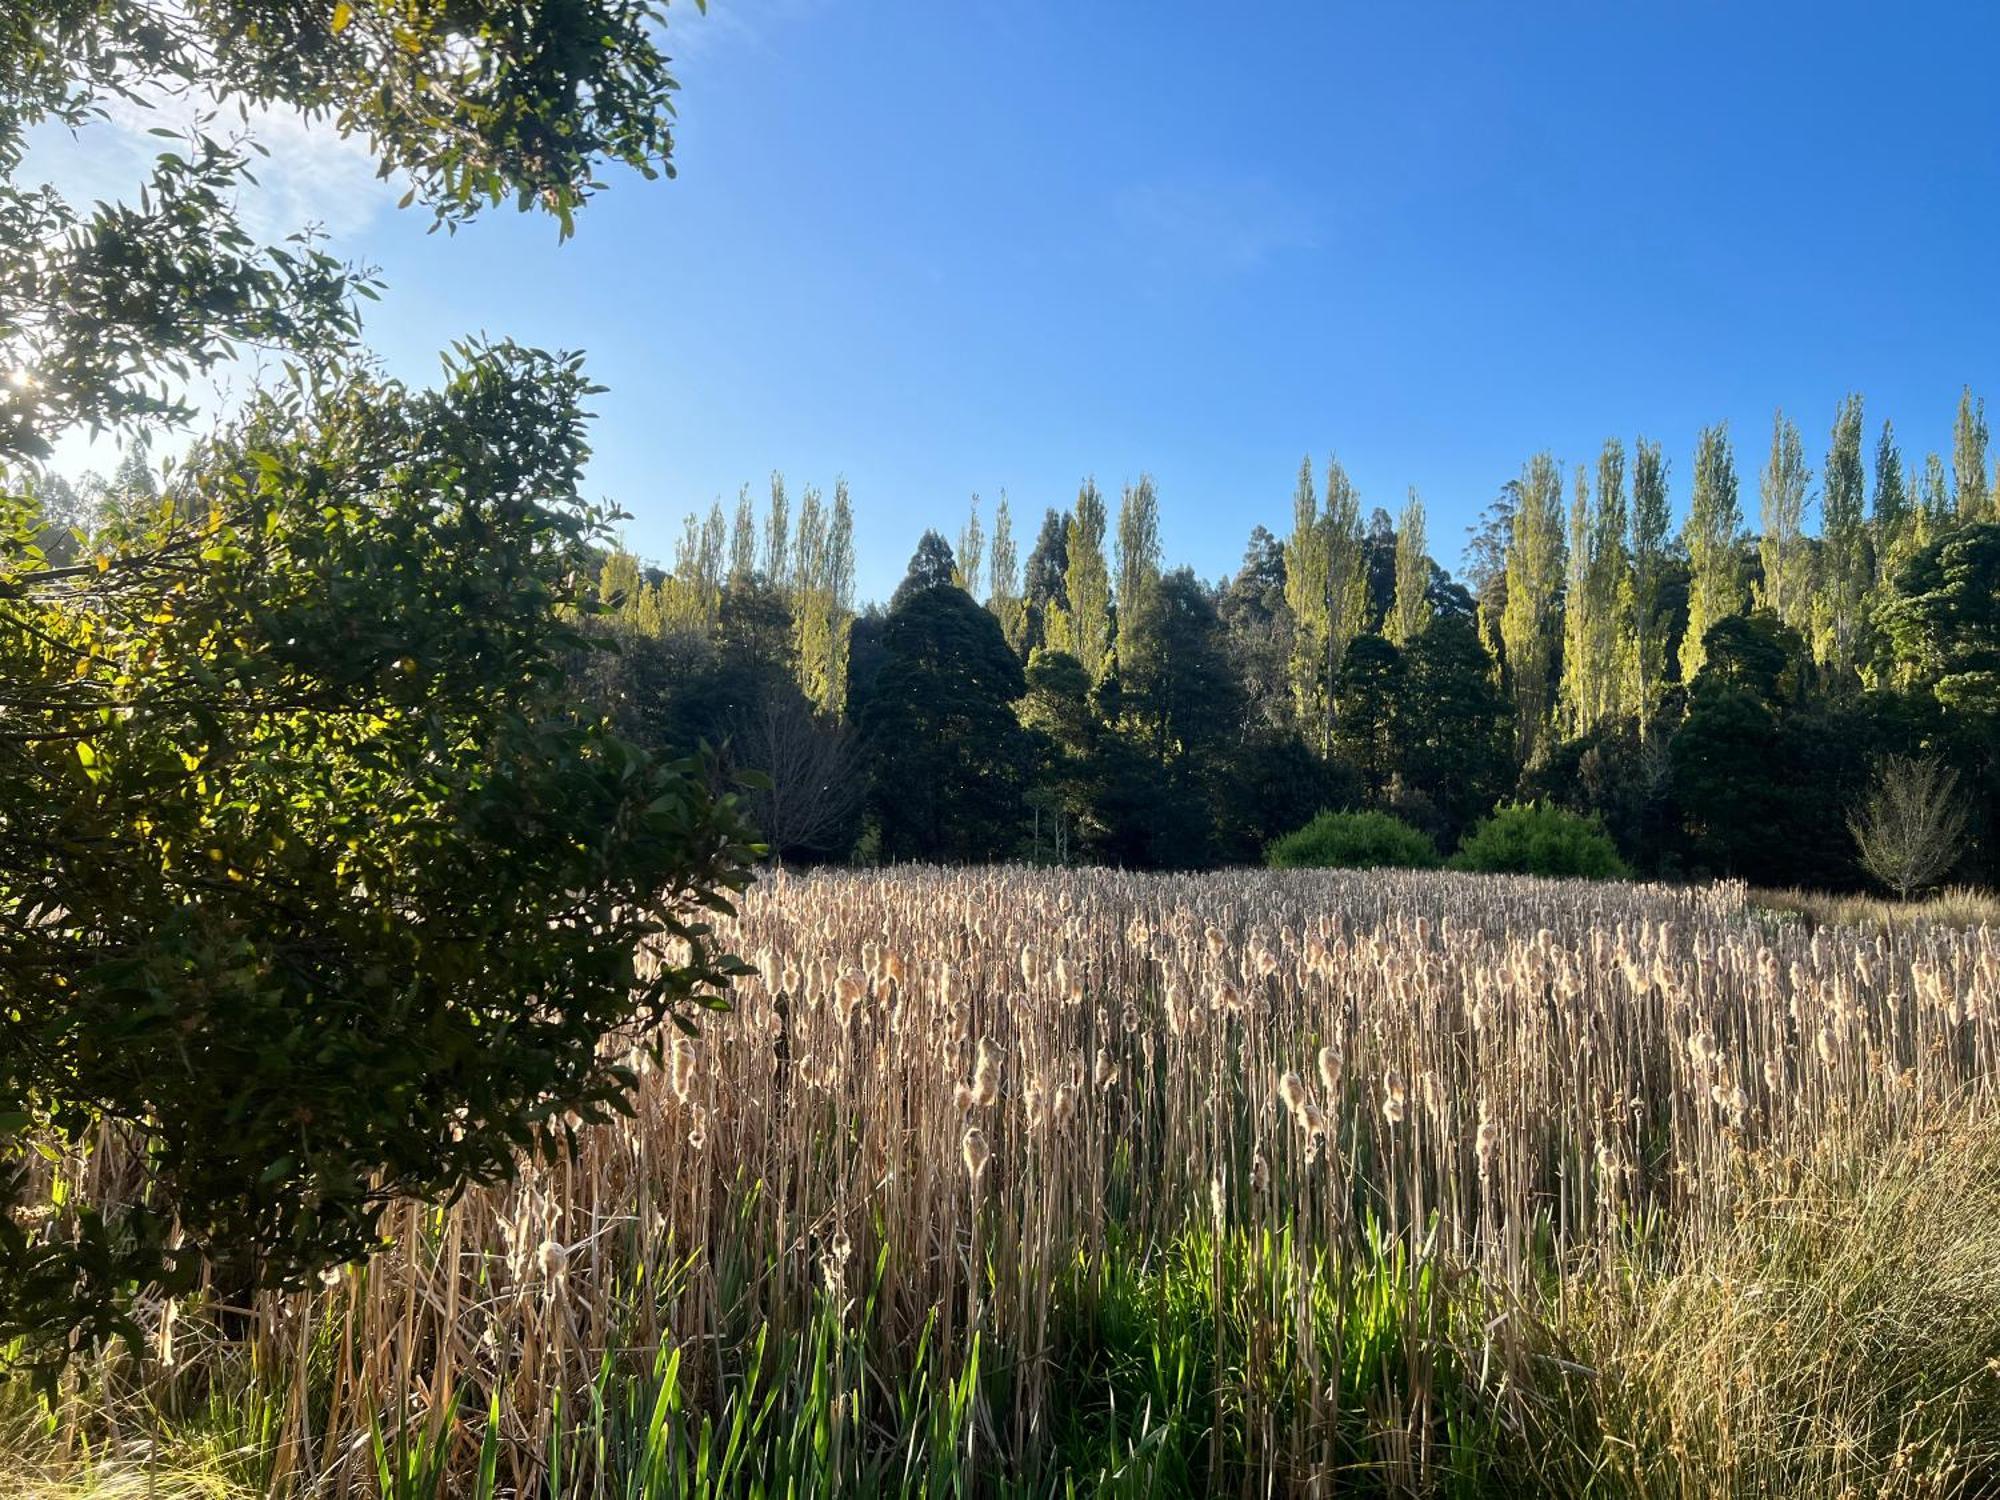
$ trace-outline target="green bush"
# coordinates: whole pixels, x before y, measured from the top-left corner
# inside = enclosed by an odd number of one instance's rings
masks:
[[[1629,873],[1597,816],[1585,817],[1539,802],[1500,804],[1492,815],[1471,828],[1450,863],[1453,869],[1494,873],[1518,873],[1549,877],[1624,878]]]
[[[1432,868],[1440,862],[1434,843],[1421,830],[1380,811],[1344,812],[1323,811],[1305,826],[1272,842],[1266,849],[1266,861],[1273,868],[1372,868],[1381,867]]]

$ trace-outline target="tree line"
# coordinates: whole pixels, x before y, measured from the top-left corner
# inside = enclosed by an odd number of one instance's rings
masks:
[[[829,506],[809,487],[794,518],[783,477],[774,475],[761,520],[746,488],[731,516],[690,517],[671,568],[650,568],[622,550],[606,557],[599,589],[624,650],[591,659],[588,683],[642,742],[717,745],[768,782],[750,795],[778,854],[798,860],[1027,858],[1175,868],[1246,861],[1323,808],[1374,808],[1404,819],[1447,848],[1502,798],[1536,798],[1601,819],[1634,870],[1668,878],[1738,875],[1762,883],[1849,887],[1865,880],[1848,824],[1889,757],[1912,758],[1943,772],[1966,828],[1961,877],[1994,878],[2000,536],[1983,401],[1963,393],[1950,457],[1906,463],[1889,422],[1866,447],[1861,397],[1839,403],[1817,474],[1796,421],[1777,413],[1749,526],[1733,441],[1725,424],[1697,435],[1684,509],[1661,444],[1612,438],[1584,463],[1535,454],[1471,527],[1458,580],[1436,560],[1423,501],[1412,489],[1394,514],[1366,506],[1338,461],[1300,463],[1285,536],[1254,527],[1238,570],[1212,585],[1162,559],[1158,486],[1144,474],[1110,500],[1088,479],[1067,508],[1046,510],[1024,560],[1006,495],[987,516],[976,495],[954,542],[928,531],[889,602],[854,607],[851,503],[842,483]]]

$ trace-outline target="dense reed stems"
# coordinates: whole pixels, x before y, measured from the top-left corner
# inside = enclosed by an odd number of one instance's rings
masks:
[[[1894,1488],[1899,1443],[1857,1417],[1812,1457],[1743,1458],[1744,1409],[1705,1395],[1698,1368],[1757,1373],[1708,1342],[1672,1371],[1656,1357],[1714,1321],[1702,1267],[1745,1296],[1759,1248],[1843,1183],[1879,1208],[1913,1150],[1942,1127],[1990,1144],[2000,999],[2000,933],[1925,922],[1853,928],[1760,918],[1738,886],[1680,889],[1422,873],[1248,872],[1186,876],[1010,869],[774,874],[745,898],[727,936],[758,971],[698,1034],[645,1063],[630,1119],[582,1134],[576,1154],[441,1208],[400,1208],[387,1252],[310,1295],[148,1309],[149,1359],[111,1353],[45,1419],[18,1401],[12,1449],[51,1475],[182,1474],[249,1493],[671,1495],[796,1486],[796,1493],[1512,1493],[1525,1484],[1610,1493],[1782,1493],[1771,1478],[1888,1493],[1969,1493],[1995,1451],[1980,1445],[1992,1397],[1941,1396],[1923,1436],[1928,1488]],[[81,1193],[129,1191],[133,1166],[107,1151],[78,1168]],[[1673,1473],[1716,1464],[1716,1488],[1673,1488]],[[1818,1398],[1850,1416],[1867,1406],[1857,1387]],[[1925,1202],[1949,1196],[1933,1149]]]

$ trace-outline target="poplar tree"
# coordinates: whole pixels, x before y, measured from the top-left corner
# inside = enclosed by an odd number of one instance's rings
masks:
[[[1625,458],[1622,443],[1612,438],[1599,453],[1594,505],[1580,468],[1571,518],[1571,553],[1568,567],[1569,587],[1566,601],[1563,701],[1570,733],[1584,735],[1619,715],[1631,656],[1633,592],[1631,562],[1626,540]]]
[[[1128,672],[1151,651],[1158,638],[1157,606],[1161,575],[1161,553],[1157,496],[1151,475],[1142,474],[1135,485],[1126,485],[1122,490],[1117,532],[1117,651],[1121,672]]]
[[[1951,526],[1953,519],[1953,500],[1946,469],[1940,456],[1932,451],[1926,455],[1924,471],[1919,486],[1919,517],[1923,538],[1926,543]]]
[[[977,600],[980,581],[980,575],[985,554],[985,536],[979,512],[979,495],[975,492],[971,497],[967,522],[960,532],[955,557],[955,583]]]
[[[1358,495],[1338,459],[1329,457],[1322,524],[1326,535],[1327,632],[1323,644],[1322,680],[1330,716],[1334,685],[1351,642],[1361,633],[1368,616],[1369,592],[1365,545]]]
[[[1822,498],[1821,579],[1814,606],[1811,636],[1817,659],[1843,686],[1855,676],[1860,658],[1865,604],[1872,578],[1865,513],[1865,477],[1861,455],[1862,401],[1857,393],[1843,399],[1834,424]]]
[[[1805,500],[1811,474],[1804,461],[1802,441],[1797,426],[1780,410],[1774,416],[1771,453],[1760,477],[1761,529],[1759,548],[1763,574],[1759,602],[1789,626],[1807,635],[1814,605],[1810,557],[1804,532]]]
[[[1872,521],[1879,564],[1878,574],[1889,574],[1907,553],[1912,528],[1911,497],[1905,482],[1902,456],[1895,441],[1892,422],[1885,420],[1876,445]]]
[[[750,582],[756,570],[757,534],[754,510],[747,483],[740,488],[731,535],[728,576],[729,585],[735,586]]]
[[[1106,507],[1093,479],[1085,479],[1065,531],[1067,558],[1065,589],[1069,603],[1063,619],[1063,644],[1056,649],[1066,649],[1080,662],[1093,685],[1102,680],[1111,658],[1110,579],[1104,548],[1108,520]]]
[[[1395,559],[1395,592],[1386,632],[1391,643],[1403,649],[1417,639],[1431,623],[1432,607],[1429,596],[1430,570],[1424,506],[1415,488],[1411,487],[1398,524]]]
[[[1294,630],[1289,675],[1296,718],[1301,727],[1316,726],[1321,732],[1321,750],[1326,748],[1327,711],[1326,686],[1321,674],[1328,628],[1328,546],[1315,491],[1311,459],[1308,455],[1301,462],[1293,498],[1294,520],[1291,536],[1284,545],[1286,602],[1293,616]]]
[[[992,543],[988,561],[988,607],[995,615],[1010,646],[1020,655],[1025,655],[1027,615],[1020,587],[1017,545],[1014,538],[1008,499],[1003,488],[996,507]]]
[[[1664,594],[1671,553],[1667,466],[1660,443],[1637,439],[1634,456],[1631,532],[1631,595],[1627,709],[1637,721],[1642,739],[1647,738],[1664,689],[1668,657],[1667,612]]]
[[[765,523],[764,571],[769,582],[780,591],[787,589],[790,583],[790,562],[789,505],[782,475],[774,470],[770,480],[770,501]]]
[[[1991,495],[1986,459],[1989,433],[1984,411],[1984,398],[1974,398],[1968,386],[1962,392],[1954,427],[1953,460],[1957,519],[1964,523],[1979,523],[1988,519]]]
[[[802,496],[794,545],[791,601],[799,687],[820,713],[837,716],[845,707],[849,632],[852,615],[853,572],[852,511],[845,479],[837,481],[831,510],[824,507],[818,489],[809,485]]]
[[[1525,765],[1539,760],[1553,708],[1555,659],[1559,640],[1558,609],[1565,563],[1560,472],[1552,456],[1544,452],[1531,459],[1523,473],[1506,557],[1507,601],[1501,618],[1501,635],[1515,704],[1517,753]]]
[[[1742,519],[1733,454],[1725,423],[1703,429],[1697,440],[1692,499],[1683,534],[1689,562],[1688,622],[1679,653],[1682,681],[1691,685],[1706,661],[1705,633],[1722,620],[1743,611],[1746,601],[1739,541]]]

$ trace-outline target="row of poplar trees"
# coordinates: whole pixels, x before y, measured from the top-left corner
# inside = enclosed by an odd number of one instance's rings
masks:
[[[1024,562],[1005,493],[988,520],[976,496],[954,547],[930,532],[890,607],[853,605],[852,513],[844,483],[829,506],[807,489],[795,520],[779,477],[760,527],[746,490],[733,516],[689,517],[672,570],[650,573],[622,553],[608,562],[602,592],[639,633],[730,639],[747,601],[765,601],[763,646],[850,757],[828,761],[863,784],[894,780],[873,803],[892,813],[911,793],[910,737],[946,734],[954,692],[995,692],[1011,711],[976,720],[992,736],[1011,723],[1068,753],[996,745],[984,758],[955,745],[934,772],[979,780],[985,841],[940,848],[870,841],[858,799],[834,842],[906,857],[1058,854],[1146,860],[1144,838],[1105,831],[1119,817],[1152,818],[1168,792],[1214,801],[1212,837],[1176,839],[1177,860],[1244,858],[1308,800],[1365,801],[1412,814],[1446,845],[1494,796],[1565,788],[1578,744],[1649,766],[1650,796],[1672,804],[1666,755],[1687,724],[1694,688],[1726,622],[1755,622],[1803,665],[1786,705],[1861,705],[1879,717],[1924,671],[1882,626],[1906,563],[1939,537],[1997,519],[1984,406],[1967,391],[1959,402],[1951,456],[1907,464],[1886,421],[1868,445],[1860,396],[1840,402],[1816,473],[1797,423],[1779,412],[1756,484],[1756,529],[1751,529],[1728,428],[1706,427],[1695,442],[1684,508],[1661,444],[1615,440],[1568,471],[1548,452],[1530,458],[1472,531],[1462,585],[1433,560],[1424,504],[1413,489],[1395,518],[1364,506],[1340,464],[1299,466],[1288,536],[1255,531],[1241,572],[1212,586],[1162,562],[1158,489],[1148,475],[1123,486],[1114,505],[1087,479],[1067,511],[1048,510]],[[894,752],[870,756],[862,709],[887,653],[922,651],[941,662],[972,647],[891,627],[919,594],[940,587],[963,594],[1022,670],[970,673],[963,689],[918,673],[933,702],[903,713],[877,700],[873,722],[893,726]],[[1842,786],[1809,819],[1840,835]],[[1657,816],[1691,826],[1704,820],[1691,794]],[[1737,861],[1713,848],[1685,868],[1721,873]],[[1846,866],[1801,873],[1831,885],[1855,878]],[[1635,863],[1669,870],[1668,841]],[[1419,735],[1432,741],[1427,765],[1410,746]]]

